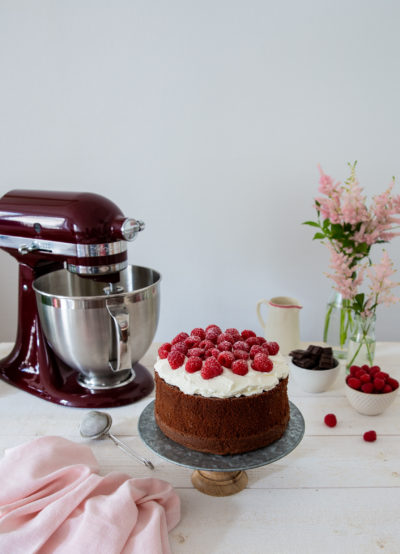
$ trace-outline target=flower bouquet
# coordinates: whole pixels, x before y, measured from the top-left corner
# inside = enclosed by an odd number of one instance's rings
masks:
[[[400,195],[392,196],[394,178],[385,192],[374,197],[369,207],[356,175],[356,163],[350,165],[350,177],[343,183],[336,183],[320,169],[319,191],[323,196],[315,198],[314,203],[317,214],[317,220],[303,222],[318,229],[313,238],[326,244],[330,251],[330,266],[333,271],[326,275],[334,281],[334,290],[340,295],[338,300],[329,304],[325,319],[323,341],[330,343],[329,337],[335,307],[338,307],[339,318],[338,344],[332,344],[336,349],[335,354],[340,357],[347,355],[345,350],[349,337],[356,345],[352,344],[347,354],[349,362],[353,363],[363,352],[368,362],[372,364],[375,343],[374,326],[377,304],[391,304],[399,299],[392,294],[392,289],[400,284],[389,280],[395,271],[386,251],[378,265],[373,263],[370,256],[372,245],[386,243],[400,234],[397,230],[400,224]],[[366,287],[366,277],[370,278],[368,293],[361,289]]]

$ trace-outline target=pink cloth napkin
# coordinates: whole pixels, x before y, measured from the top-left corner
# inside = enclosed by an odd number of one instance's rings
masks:
[[[98,476],[98,464],[90,448],[56,436],[47,436],[8,450],[0,462],[0,552],[10,554],[81,554],[118,554],[159,554],[170,553],[168,532],[176,526],[180,518],[180,502],[170,483],[154,478],[134,479],[125,474],[113,472],[104,477]]]

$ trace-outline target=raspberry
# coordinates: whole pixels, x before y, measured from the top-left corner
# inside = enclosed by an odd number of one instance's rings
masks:
[[[232,343],[228,341],[221,341],[223,342],[219,342],[217,346],[218,348],[221,352],[226,351],[231,351],[232,347]]]
[[[374,373],[373,374],[379,371],[380,371],[380,367],[376,365],[375,365],[371,367],[370,368],[370,373]]]
[[[196,336],[197,336],[202,340],[206,339],[205,338],[205,331],[201,328],[195,328],[191,331],[191,335]]]
[[[366,364],[365,364],[361,366],[361,369],[364,369],[362,370],[367,371],[371,368]]]
[[[379,371],[374,374],[374,379],[381,379],[386,382],[386,379],[390,376],[387,373]]]
[[[185,339],[189,337],[189,335],[185,332],[181,332],[175,337],[174,338],[171,342],[172,345],[177,343],[180,342],[184,341]]]
[[[363,439],[368,442],[374,442],[377,438],[376,432],[374,430],[370,430],[370,431],[365,432],[363,436]]]
[[[245,376],[248,372],[248,366],[246,361],[244,360],[238,359],[233,362],[231,368],[232,372],[238,375]]]
[[[360,376],[360,381],[363,383],[369,383],[371,381],[371,377],[368,373],[364,373],[364,374]]]
[[[355,377],[349,377],[348,376],[347,381],[348,386],[356,390],[359,390],[361,386],[361,380]]]
[[[279,346],[277,342],[267,342],[267,344],[268,350],[270,355],[274,355],[278,354],[279,350]]]
[[[244,350],[233,350],[233,353],[236,359],[248,360],[249,356],[249,353]]]
[[[225,333],[231,335],[233,338],[235,342],[241,340],[241,336],[237,329],[233,328],[229,328],[225,330]]]
[[[207,331],[206,332],[206,340],[208,340],[214,343],[216,343],[219,335],[220,335],[220,333],[216,328],[212,328]]]
[[[361,368],[356,372],[355,377],[356,377],[360,379],[363,375],[367,375],[366,371],[363,369]]]
[[[194,373],[200,370],[202,366],[203,362],[201,358],[199,357],[194,356],[189,358],[188,358],[185,365],[185,370],[189,373]]]
[[[227,368],[231,368],[233,361],[234,363],[235,358],[232,352],[228,351],[224,351],[219,354],[219,355],[217,359],[221,365]]]
[[[213,347],[215,348],[211,348],[205,351],[205,355],[204,356],[206,359],[213,356],[214,357],[217,359],[220,353],[220,352],[217,348]]]
[[[215,346],[213,342],[209,340],[202,340],[198,346],[198,347],[203,349],[205,350],[209,350],[210,348],[214,348],[214,346]]]
[[[251,359],[255,359],[254,358],[257,353],[261,353],[263,352],[268,354],[268,348],[266,351],[262,346],[258,345],[253,345],[250,350],[250,355]]]
[[[384,393],[388,393],[393,391],[392,387],[388,384],[385,384],[384,388],[382,392]]]
[[[355,377],[357,372],[361,369],[359,366],[354,365],[350,367],[350,375],[354,377]]]
[[[241,337],[245,340],[250,337],[256,337],[256,334],[251,330],[243,330],[241,334]]]
[[[174,344],[173,344],[171,348],[171,351],[177,351],[181,352],[185,355],[187,354],[188,348],[185,342],[178,342]]]
[[[158,352],[158,354],[160,358],[160,359],[164,359],[168,357],[168,355],[171,350],[171,344],[169,343],[164,343],[159,347]]]
[[[392,388],[392,390],[396,390],[399,386],[399,382],[396,379],[389,377],[387,381],[387,385],[388,383]]]
[[[255,345],[260,345],[259,341],[257,337],[250,337],[246,339],[246,343],[251,347]]]
[[[197,347],[200,343],[201,341],[200,337],[195,335],[192,335],[185,339],[185,343],[188,347],[189,348]]]
[[[335,415],[335,414],[330,413],[330,414],[325,415],[324,420],[325,424],[329,427],[335,427],[337,423],[337,419]]]
[[[214,324],[210,324],[212,325],[207,326],[205,330],[206,334],[207,332],[208,331],[212,329],[214,329],[219,333],[217,334],[221,334],[222,331],[220,327]]]
[[[189,349],[187,353],[188,357],[200,357],[200,358],[204,357],[205,352],[204,349],[196,347],[194,348]]]
[[[259,345],[262,345],[268,342],[266,340],[264,337],[258,336],[256,337]]]
[[[244,341],[236,341],[233,345],[233,349],[236,350],[243,350],[247,352],[250,350],[250,346]]]
[[[221,333],[218,338],[217,340],[217,344],[226,341],[230,342],[232,345],[234,342],[234,338],[229,334],[225,333]]]
[[[210,379],[222,374],[223,370],[221,365],[215,357],[208,357],[204,363],[201,369],[201,375],[203,379]]]
[[[371,382],[367,382],[361,385],[361,390],[362,392],[370,394],[373,393],[374,387],[372,383]]]
[[[273,363],[269,358],[267,354],[263,353],[259,353],[255,355],[252,365],[252,368],[257,371],[264,372],[268,372],[272,371],[273,367]]]
[[[168,355],[168,361],[171,368],[172,369],[176,369],[182,366],[184,362],[185,358],[184,354],[176,350],[175,351],[171,351]]]
[[[384,389],[385,383],[386,382],[382,379],[374,378],[373,384],[374,388],[376,391],[380,391]]]

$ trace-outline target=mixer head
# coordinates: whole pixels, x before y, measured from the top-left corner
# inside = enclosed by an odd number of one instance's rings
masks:
[[[112,282],[119,279],[111,277],[127,267],[127,241],[133,241],[139,231],[145,229],[142,221],[126,217],[114,203],[102,196],[91,193],[20,190],[12,190],[0,199],[0,247],[7,251],[21,262],[38,270],[39,274],[45,272],[40,270],[51,262],[82,276],[88,276]]]

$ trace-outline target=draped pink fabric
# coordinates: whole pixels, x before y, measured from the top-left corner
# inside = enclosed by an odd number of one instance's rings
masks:
[[[98,476],[98,464],[90,448],[83,444],[75,443],[60,437],[47,436],[6,451],[0,463],[0,552],[10,554],[92,554],[162,554],[170,552],[168,532],[176,526],[180,518],[180,502],[170,483],[154,478],[134,479],[123,473],[113,472],[104,477]]]

